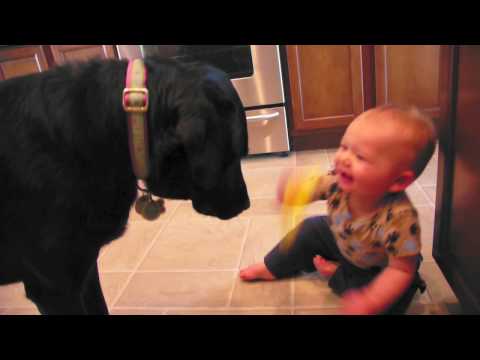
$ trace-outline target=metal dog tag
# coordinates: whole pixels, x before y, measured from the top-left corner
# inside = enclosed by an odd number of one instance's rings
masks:
[[[151,193],[147,192],[147,193],[143,195],[136,200],[135,207],[136,212],[141,215],[144,219],[152,221],[157,219],[165,210],[164,201],[163,199],[153,200]]]

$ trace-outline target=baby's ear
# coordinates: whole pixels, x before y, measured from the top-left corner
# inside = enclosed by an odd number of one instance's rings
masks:
[[[393,192],[393,193],[402,191],[406,189],[415,179],[416,178],[415,173],[411,170],[406,170],[401,173],[401,174],[389,188],[389,192]]]

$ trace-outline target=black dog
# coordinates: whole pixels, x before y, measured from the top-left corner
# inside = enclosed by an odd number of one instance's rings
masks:
[[[0,82],[0,284],[23,281],[28,298],[34,302],[42,314],[107,314],[108,310],[100,286],[97,265],[97,259],[100,248],[124,233],[130,209],[137,195],[137,180],[133,173],[129,150],[126,114],[121,105],[128,62],[112,60],[64,66],[42,73]],[[191,199],[194,208],[201,213],[225,219],[233,217],[249,207],[249,199],[240,166],[240,158],[247,154],[247,135],[245,114],[239,98],[226,74],[207,65],[178,63],[171,61],[146,58],[150,106],[147,114],[150,167],[146,185],[155,196],[178,199]]]

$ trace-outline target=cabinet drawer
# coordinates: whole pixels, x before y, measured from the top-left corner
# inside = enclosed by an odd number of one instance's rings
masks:
[[[283,107],[276,107],[267,109],[251,110],[246,112],[249,143],[249,155],[276,152],[284,152],[290,150],[288,137],[285,108]]]

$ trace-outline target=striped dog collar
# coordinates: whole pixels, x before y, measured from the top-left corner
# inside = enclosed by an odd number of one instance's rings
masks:
[[[139,179],[144,180],[148,177],[149,171],[148,144],[148,127],[146,114],[147,114],[149,103],[149,93],[146,87],[147,74],[145,66],[141,59],[137,59],[129,61],[126,78],[126,86],[123,92],[122,101],[124,110],[127,112],[128,132],[130,153],[134,174]]]

